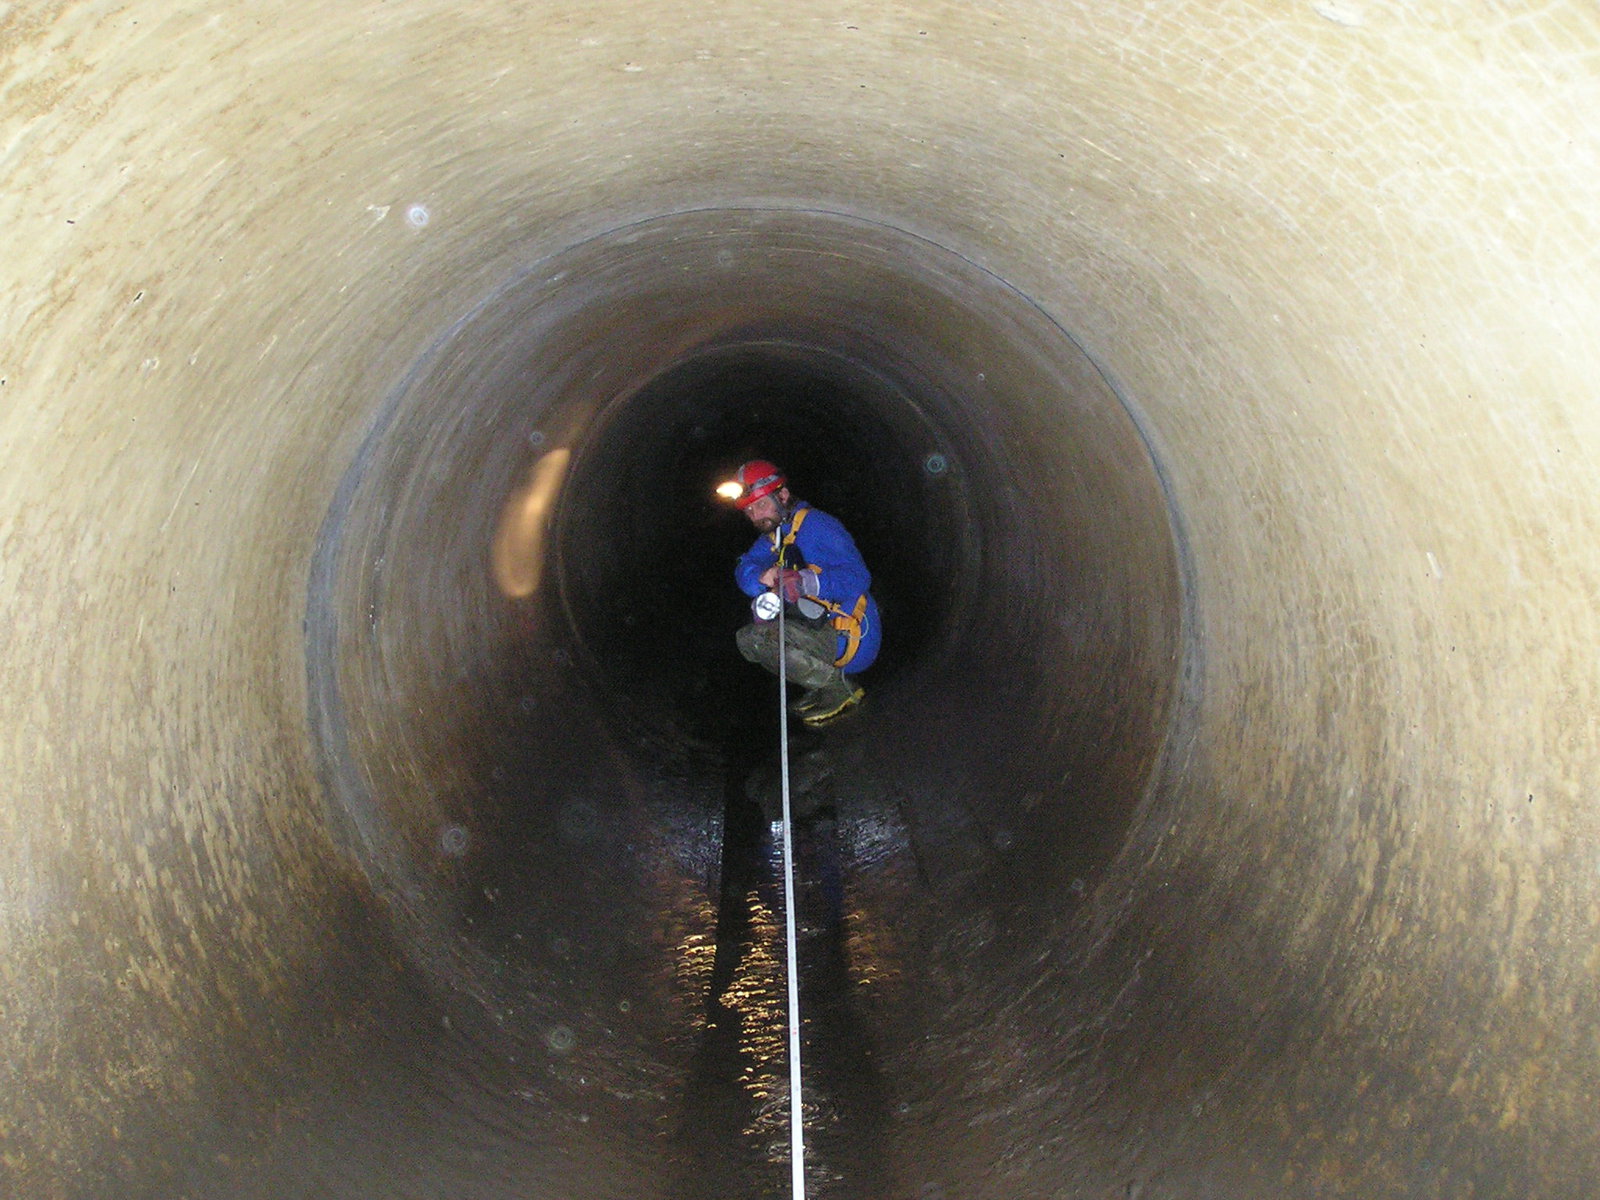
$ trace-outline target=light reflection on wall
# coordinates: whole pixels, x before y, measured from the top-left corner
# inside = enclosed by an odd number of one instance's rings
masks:
[[[729,1194],[777,1195],[762,1188],[786,1175],[790,1160],[787,1002],[780,842],[764,840],[753,863],[739,856],[755,848],[735,847],[732,888],[719,914],[701,900],[695,920],[675,937],[678,977],[686,993],[705,998],[688,1019],[698,1046],[691,1105],[695,1144],[731,1163],[719,1180]],[[797,876],[806,1080],[804,1102],[808,1179],[826,1195],[847,1182],[885,1186],[859,1194],[891,1194],[879,1139],[892,1102],[880,1089],[874,1048],[861,1034],[883,1016],[866,1014],[891,1002],[882,985],[903,975],[898,931],[871,904],[884,871],[873,872],[876,882],[838,876],[837,847],[827,845],[802,832]]]
[[[754,888],[747,896],[750,916],[748,952],[741,958],[734,978],[721,999],[725,1006],[740,1013],[740,1082],[752,1099],[752,1118],[743,1133],[767,1149],[769,1158],[789,1160],[787,998],[784,971],[778,953],[784,938],[776,913]]]
[[[502,510],[491,549],[492,568],[497,585],[506,597],[514,599],[526,598],[538,591],[544,563],[544,544],[549,516],[558,495],[570,461],[570,451],[564,447],[551,450],[534,463],[523,486],[511,493]]]
[[[681,994],[691,997],[704,997],[712,985],[716,951],[716,909],[708,900],[702,900],[694,905],[687,929],[676,941],[677,981]],[[709,1024],[705,1004],[690,1004],[687,1013],[690,1033],[695,1036],[701,1035]]]

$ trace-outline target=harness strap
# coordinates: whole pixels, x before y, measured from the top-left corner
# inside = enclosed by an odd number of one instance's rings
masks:
[[[842,669],[853,660],[858,650],[863,635],[862,624],[868,605],[868,595],[864,592],[858,599],[852,611],[819,596],[805,597],[831,614],[830,624],[835,630],[845,634],[846,642],[844,651],[832,664]],[[793,543],[810,509],[802,508],[796,512],[788,534],[780,539],[777,529],[772,533],[778,568],[783,569],[784,550]]]
[[[783,557],[783,548],[793,544],[810,510],[809,508],[802,508],[795,512],[789,533],[783,537],[780,543],[777,529],[773,532],[774,548],[781,568]]]
[[[833,628],[844,633],[846,637],[846,645],[843,654],[835,660],[834,666],[843,668],[851,662],[859,649],[863,634],[863,620],[867,610],[868,598],[864,592],[858,599],[853,612],[847,612],[841,607],[830,602],[822,602],[834,615],[832,621]]]

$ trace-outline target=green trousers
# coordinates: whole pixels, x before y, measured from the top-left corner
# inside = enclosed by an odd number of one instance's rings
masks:
[[[794,619],[785,621],[786,669],[788,679],[813,692],[839,679],[841,673],[834,663],[837,641],[836,632],[828,625],[819,627]],[[739,630],[735,639],[744,658],[765,668],[776,675],[779,669],[778,660],[779,622],[751,622]]]

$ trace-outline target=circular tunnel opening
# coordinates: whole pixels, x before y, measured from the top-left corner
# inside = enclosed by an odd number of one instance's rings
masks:
[[[1128,827],[1161,754],[1173,702],[1183,629],[1178,556],[1159,472],[1129,412],[1074,341],[1023,296],[974,264],[904,231],[830,213],[722,209],[663,217],[595,238],[531,268],[469,314],[420,360],[373,427],[325,525],[310,601],[312,692],[334,814],[394,919],[407,954],[443,991],[521,1014],[522,1044],[610,1047],[584,1074],[626,1094],[638,1074],[682,1079],[706,1030],[705,993],[716,978],[717,880],[776,735],[774,682],[738,657],[732,635],[748,612],[731,570],[754,531],[712,491],[744,457],[769,456],[784,464],[796,492],[847,523],[873,571],[887,632],[865,711],[810,745],[839,821],[836,867],[851,910],[835,975],[847,991],[855,970],[919,991],[918,969],[1028,982],[1041,926],[1086,900]],[[910,1049],[916,1003],[858,1011],[849,1024],[865,1043]]]
[[[758,710],[762,729],[774,724],[760,698],[771,684],[729,651],[729,632],[748,618],[748,600],[730,586],[731,564],[756,535],[741,513],[713,495],[741,461],[766,456],[784,465],[793,494],[842,519],[873,571],[873,594],[896,633],[870,673],[875,688],[888,686],[951,640],[970,604],[979,552],[966,487],[941,449],[947,440],[900,384],[832,350],[767,339],[695,352],[613,406],[570,471],[552,537],[564,615],[606,688],[610,704],[680,736],[721,745],[732,727],[749,737],[747,713]]]

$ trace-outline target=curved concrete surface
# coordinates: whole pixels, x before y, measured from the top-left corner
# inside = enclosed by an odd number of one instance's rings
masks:
[[[819,1074],[855,1075],[816,1110],[819,1196],[1582,1196],[1596,1177],[1597,759],[1597,207],[1600,20],[1578,3],[1521,10],[1315,4],[785,4],[120,8],[22,3],[0,10],[5,188],[0,588],[8,624],[0,840],[0,1191],[16,1196],[688,1196],[781,1191],[782,1171],[732,1176],[705,1081],[727,1004],[730,881],[746,880],[744,776],[764,770],[766,684],[728,655],[741,608],[725,573],[749,532],[704,499],[718,475],[752,451],[781,458],[805,494],[847,518],[876,569],[891,633],[863,714],[802,753],[833,789],[843,921],[811,983]],[[737,1048],[747,1089],[772,1065],[757,1039]],[[771,896],[753,883],[747,925],[759,936]],[[766,1114],[725,1139],[760,1143]]]

